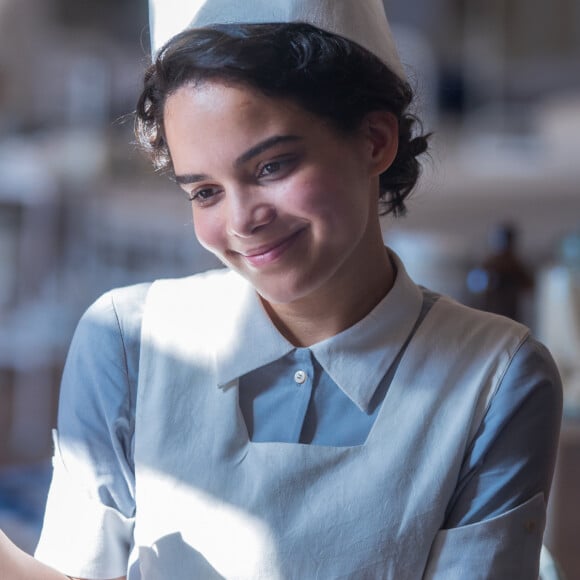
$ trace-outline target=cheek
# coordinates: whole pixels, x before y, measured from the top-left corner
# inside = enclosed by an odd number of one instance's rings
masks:
[[[289,200],[294,210],[313,220],[318,220],[330,227],[352,219],[356,203],[357,188],[336,176],[326,174],[324,175],[312,175],[295,185],[285,194]]]
[[[223,246],[223,230],[219,216],[217,213],[212,212],[207,209],[203,210],[197,210],[193,209],[193,223],[196,236],[201,245],[213,253],[219,253]]]
[[[335,179],[329,175],[321,175],[314,172],[302,176],[288,185],[282,195],[282,199],[293,209],[311,215],[322,214],[326,214],[333,205],[333,199],[336,198],[337,190],[337,184]]]

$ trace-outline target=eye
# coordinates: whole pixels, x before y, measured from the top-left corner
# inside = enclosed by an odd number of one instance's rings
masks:
[[[258,167],[258,172],[257,177],[260,179],[266,179],[271,178],[278,179],[284,177],[291,172],[296,164],[296,156],[288,156],[269,161],[264,163]]]
[[[195,189],[191,191],[186,191],[187,198],[192,202],[201,205],[208,205],[213,202],[220,192],[220,189],[216,187],[200,187],[202,188]]]
[[[260,176],[266,176],[274,174],[280,170],[282,165],[281,161],[272,161],[274,162],[269,162],[262,166],[259,173]]]

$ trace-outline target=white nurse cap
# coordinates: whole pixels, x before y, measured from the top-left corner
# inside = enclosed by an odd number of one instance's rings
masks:
[[[149,0],[152,52],[154,56],[172,36],[186,29],[195,28],[216,24],[304,22],[356,42],[377,56],[395,73],[402,79],[406,78],[385,13],[382,0]]]

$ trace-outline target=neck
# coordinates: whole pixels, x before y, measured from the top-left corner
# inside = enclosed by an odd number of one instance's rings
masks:
[[[331,337],[354,325],[368,314],[386,295],[394,283],[395,271],[386,249],[381,243],[373,256],[366,255],[364,260],[354,258],[355,271],[351,270],[345,275],[338,274],[336,279],[306,298],[287,304],[274,304],[261,299],[271,319],[283,336],[296,346],[306,347]]]

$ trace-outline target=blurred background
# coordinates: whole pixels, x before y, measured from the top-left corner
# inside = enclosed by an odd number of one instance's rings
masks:
[[[154,173],[133,144],[132,116],[144,69],[150,60],[147,0],[0,0],[0,526],[26,550],[33,550],[38,535],[50,469],[50,431],[55,422],[59,380],[67,348],[79,316],[96,297],[109,288],[160,277],[184,275],[219,265],[195,241],[188,202],[173,183]],[[386,5],[408,74],[418,96],[417,113],[432,136],[433,148],[405,218],[384,220],[384,240],[400,254],[417,281],[474,306],[500,312],[527,323],[552,350],[565,380],[565,421],[545,540],[570,578],[580,578],[580,554],[576,546],[580,524],[580,0],[386,0]]]

